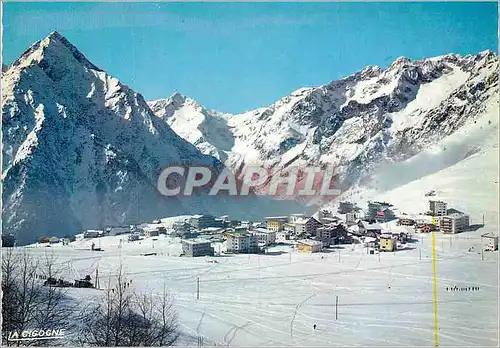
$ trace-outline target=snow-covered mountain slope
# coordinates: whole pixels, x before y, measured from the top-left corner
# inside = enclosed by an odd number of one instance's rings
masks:
[[[16,233],[19,243],[32,241],[36,236],[75,233],[84,228],[101,228],[108,224],[138,223],[161,217],[195,213],[236,214],[260,213],[253,205],[267,207],[260,202],[241,199],[238,206],[221,197],[200,195],[182,198],[161,196],[157,189],[157,180],[162,169],[169,165],[194,165],[212,167],[216,173],[224,167],[216,158],[202,154],[190,143],[179,136],[163,121],[154,115],[142,96],[91,63],[70,43],[55,31],[44,39],[34,44],[14,62],[2,76],[2,112],[3,132],[2,153],[3,207],[3,231]]]
[[[485,219],[484,232],[488,231],[498,233],[499,228],[498,217],[499,208],[498,165],[499,152],[498,144],[494,147],[486,149],[474,154],[460,162],[443,170],[379,195],[383,199],[393,202],[409,213],[428,210],[428,197],[424,197],[424,193],[427,187],[433,187],[438,194],[432,199],[440,199],[445,201],[454,208],[470,214],[472,224],[481,224],[483,214]]]
[[[337,185],[344,190],[368,182],[373,172],[390,163],[406,160],[458,130],[468,121],[473,121],[485,113],[496,111],[487,108],[491,104],[498,108],[498,99],[493,100],[498,93],[498,57],[488,50],[477,55],[461,56],[452,54],[416,61],[401,57],[385,70],[375,67],[368,67],[352,75],[324,86],[313,88],[303,88],[267,107],[232,116],[217,117],[218,121],[227,120],[227,127],[223,127],[226,146],[231,143],[228,131],[232,132],[234,144],[229,152],[225,146],[222,150],[227,154],[226,165],[237,169],[246,164],[263,163],[271,167],[285,167],[291,165],[311,165],[330,164],[337,168]],[[171,112],[167,122],[188,140],[194,129],[186,129],[187,123],[175,121],[179,114],[185,119],[190,112],[184,105],[180,105]],[[158,117],[163,117],[162,109],[155,107],[160,101],[151,103]],[[216,115],[205,112],[205,120]],[[208,138],[204,138],[203,147],[207,147]]]
[[[207,110],[195,101],[178,93],[176,93],[169,98],[153,101],[148,103],[155,114],[163,120],[167,122],[175,131],[179,135],[197,147],[204,154],[213,156],[224,162],[227,158],[226,151],[230,151],[234,145],[234,138],[232,133],[227,124],[227,115]]]
[[[498,189],[499,175],[498,105],[493,98],[486,112],[475,121],[471,121],[453,134],[445,138],[438,144],[422,151],[408,160],[388,165],[373,174],[373,180],[363,187],[354,187],[345,192],[342,198],[356,202],[365,208],[367,200],[379,200],[391,202],[401,212],[412,214],[420,213],[428,210],[428,199],[424,194],[434,189],[436,195],[432,199],[444,200],[452,207],[470,214],[472,224],[480,224],[484,213],[485,221],[484,232],[489,231],[498,232],[499,193]],[[334,201],[329,207],[336,211],[336,205]]]

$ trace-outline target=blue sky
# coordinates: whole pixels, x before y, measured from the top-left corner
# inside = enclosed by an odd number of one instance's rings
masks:
[[[473,54],[488,49],[498,52],[497,3],[454,3],[165,3],[3,3],[3,58],[5,63],[10,63],[22,53],[29,45],[56,30],[65,36],[85,54],[92,62],[144,95],[148,100],[166,97],[177,91],[194,98],[207,107],[227,112],[239,112],[267,105],[301,87],[321,85],[350,74],[368,65],[387,66],[400,55],[415,59],[448,53]]]

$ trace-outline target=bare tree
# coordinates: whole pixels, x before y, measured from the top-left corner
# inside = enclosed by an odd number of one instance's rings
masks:
[[[9,248],[2,251],[2,345],[49,345],[54,342],[36,340],[20,341],[14,341],[8,340],[9,333],[14,331],[19,333],[25,330],[40,329],[70,329],[71,322],[70,318],[74,312],[74,306],[65,289],[58,287],[44,286],[45,279],[57,276],[57,265],[55,256],[46,254],[44,258],[36,257],[27,250]]]
[[[177,315],[172,305],[172,301],[165,287],[162,294],[156,295],[152,292],[136,292],[124,275],[120,265],[115,284],[108,287],[103,297],[94,305],[88,305],[84,312],[85,316],[80,332],[80,344],[96,346],[172,346],[178,338],[177,321]]]

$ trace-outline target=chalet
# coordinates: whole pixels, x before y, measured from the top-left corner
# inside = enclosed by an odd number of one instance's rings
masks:
[[[380,236],[379,243],[379,247],[380,251],[393,251],[397,249],[397,238],[391,235],[385,234]]]
[[[313,217],[310,217],[305,224],[305,230],[306,234],[312,236],[316,234],[316,230],[323,225],[322,223]]]
[[[156,229],[150,229],[145,231],[145,236],[146,238],[157,237],[159,236],[159,231]]]
[[[362,237],[364,235],[362,231],[361,233],[359,226],[356,224],[348,227],[347,232],[348,230],[348,235],[352,235],[358,237]]]
[[[430,232],[435,230],[435,226],[431,224],[425,223],[426,224],[417,225],[417,231],[421,232],[422,233],[430,233]]]
[[[128,236],[128,240],[129,242],[138,241],[140,238],[139,234],[135,233],[133,233]]]
[[[306,239],[302,240],[299,240],[297,246],[297,250],[303,252],[308,252],[312,253],[321,251],[323,244],[322,242],[314,240]]]
[[[412,226],[416,224],[416,223],[415,219],[408,217],[410,216],[404,215],[399,217],[397,224],[401,226]]]
[[[486,251],[494,251],[498,250],[498,243],[499,239],[498,235],[496,235],[492,233],[488,233],[481,235],[481,236],[483,243],[483,250]]]
[[[103,233],[103,231],[99,230],[86,230],[83,235],[84,240],[85,239],[96,238],[100,237]]]
[[[118,235],[129,233],[130,233],[130,226],[113,226],[112,227],[108,227],[105,231],[107,235],[113,236]]]
[[[52,244],[56,244],[60,242],[60,239],[57,237],[54,236],[49,238],[49,243]]]
[[[340,202],[339,205],[338,211],[336,211],[340,214],[344,214],[351,213],[354,209],[354,204],[350,202]]]
[[[380,224],[376,223],[370,223],[366,221],[361,221],[361,219],[358,223],[359,231],[361,234],[368,235],[380,235],[382,231],[382,228]]]
[[[384,208],[382,209],[376,213],[376,219],[379,221],[386,221],[384,222],[395,220],[393,219],[397,219],[393,210],[389,208]]]
[[[369,201],[368,204],[368,209],[367,218],[372,219],[376,219],[377,217],[384,218],[386,213],[384,211],[388,208],[392,207],[392,204],[391,204],[384,202],[373,202]],[[382,211],[384,215],[380,215],[381,213]],[[393,213],[389,215],[392,217]],[[392,213],[392,211],[389,212]]]

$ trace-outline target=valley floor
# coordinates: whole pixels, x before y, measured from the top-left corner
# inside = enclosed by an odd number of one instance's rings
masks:
[[[377,255],[368,254],[361,244],[338,246],[324,253],[306,254],[290,251],[289,246],[278,246],[270,249],[267,255],[239,255],[202,258],[179,257],[181,250],[179,241],[161,235],[157,241],[126,242],[118,249],[120,237],[104,237],[95,243],[103,248],[103,252],[89,251],[91,240],[77,241],[67,246],[29,249],[36,254],[53,253],[70,268],[68,276],[81,277],[99,270],[101,287],[105,287],[121,263],[136,287],[154,290],[159,294],[165,283],[174,297],[182,332],[180,344],[196,345],[198,336],[203,337],[203,345],[258,346],[322,346],[363,345],[434,346],[434,336],[432,241],[431,235],[415,235],[412,243],[408,243],[406,249]],[[493,346],[498,344],[498,252],[485,252],[482,261],[480,233],[487,232],[483,230],[451,236],[436,235],[438,336],[440,346]],[[76,298],[93,300],[103,292],[92,289],[72,289]],[[447,291],[446,287],[479,287],[479,291]],[[141,252],[157,252],[157,256],[141,256]],[[197,277],[200,281],[200,297],[197,301]],[[206,259],[216,259],[219,263],[208,263]],[[473,245],[476,251],[468,251]]]

